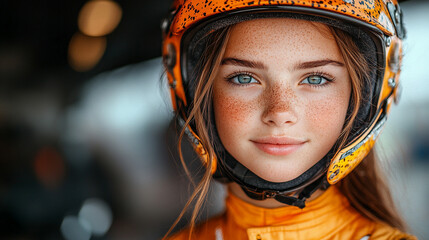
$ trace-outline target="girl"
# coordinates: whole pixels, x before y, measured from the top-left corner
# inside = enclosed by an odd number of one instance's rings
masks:
[[[389,191],[377,169],[375,154],[371,150],[385,122],[392,102],[396,99],[404,33],[401,11],[396,1],[373,0],[369,1],[344,0],[320,1],[231,1],[175,0],[171,15],[163,24],[164,34],[163,55],[178,121],[182,127],[179,143],[185,134],[191,141],[206,167],[206,172],[188,204],[196,198],[196,204],[189,228],[174,235],[172,239],[409,239],[416,239],[402,232],[405,228],[393,205]],[[194,222],[206,194],[212,176],[228,184],[228,194],[225,213],[194,228]]]

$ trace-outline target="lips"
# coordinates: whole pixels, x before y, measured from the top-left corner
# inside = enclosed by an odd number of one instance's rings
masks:
[[[259,149],[268,154],[273,155],[279,156],[291,154],[303,146],[306,141],[298,139],[286,137],[263,137],[265,138],[260,138],[252,140],[251,140],[258,148]]]

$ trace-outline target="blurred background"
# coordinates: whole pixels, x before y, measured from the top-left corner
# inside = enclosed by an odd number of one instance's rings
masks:
[[[162,71],[160,22],[169,9],[171,0],[143,1],[83,0],[65,1],[42,0],[38,1],[0,1],[0,239],[55,239],[78,240],[101,239],[160,239],[179,214],[191,190],[189,183],[177,160],[174,128],[170,122],[172,113]],[[429,76],[426,71],[429,66],[425,59],[429,53],[429,14],[429,1],[410,1],[402,4],[408,35],[405,45],[405,53],[401,82],[403,90],[401,103],[394,108],[377,147],[387,168],[395,198],[413,233],[421,239],[429,239],[429,210],[426,201],[429,197]],[[215,184],[204,216],[221,211],[224,192],[222,186]],[[191,159],[191,166],[197,171],[200,167],[189,146],[184,146],[186,159]],[[187,223],[185,219],[178,227]]]

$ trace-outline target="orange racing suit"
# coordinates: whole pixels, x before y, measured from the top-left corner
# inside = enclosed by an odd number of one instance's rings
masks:
[[[305,208],[301,209],[289,206],[272,209],[257,207],[242,200],[230,193],[226,200],[226,211],[221,215],[213,218],[197,226],[192,235],[192,239],[199,240],[291,240],[301,239],[308,240],[312,239],[323,240],[375,240],[384,239],[399,240],[418,239],[413,236],[404,233],[383,223],[375,222],[364,217],[351,206],[347,198],[341,194],[337,188],[332,186],[320,196],[312,201],[307,203]],[[168,239],[170,240],[188,240],[189,232],[186,228]]]

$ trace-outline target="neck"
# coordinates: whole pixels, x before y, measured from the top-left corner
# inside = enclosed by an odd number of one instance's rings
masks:
[[[229,191],[236,196],[244,201],[253,205],[256,206],[264,208],[278,208],[288,206],[274,199],[256,200],[251,198],[247,196],[240,186],[236,183],[235,182],[228,184]],[[306,200],[307,203],[315,199],[321,195],[324,191],[319,189],[312,194],[310,198]]]

